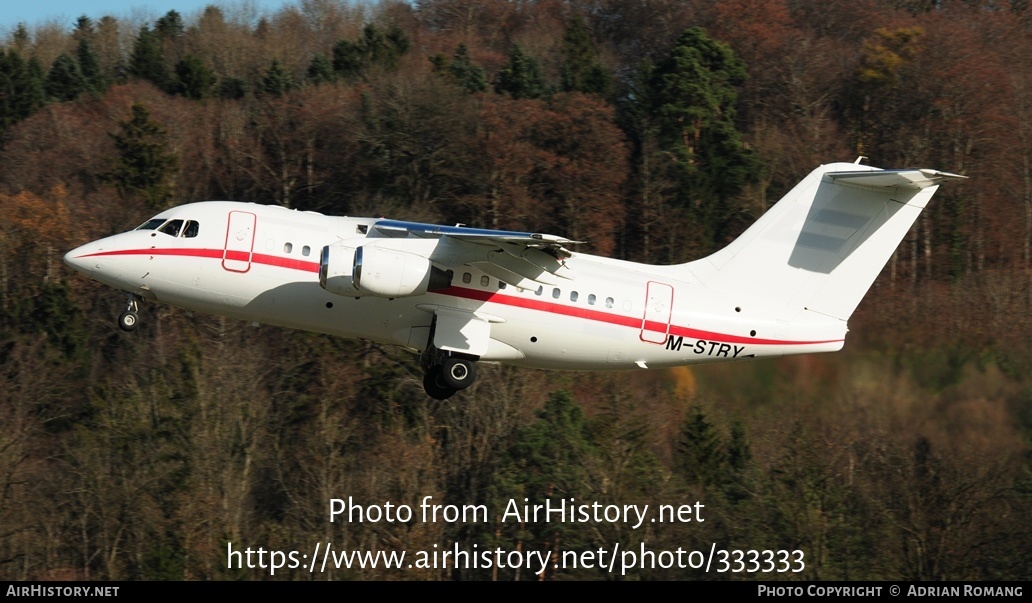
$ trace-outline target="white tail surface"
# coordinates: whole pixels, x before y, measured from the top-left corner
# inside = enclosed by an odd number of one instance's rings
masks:
[[[776,319],[789,321],[800,317],[800,312],[807,311],[846,321],[853,312],[940,184],[964,176],[923,169],[887,170],[847,163],[823,165],[812,172],[739,237],[725,248],[710,256],[684,265],[705,286],[733,300],[758,300]]]

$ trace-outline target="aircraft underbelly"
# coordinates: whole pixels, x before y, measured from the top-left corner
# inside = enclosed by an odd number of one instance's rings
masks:
[[[149,277],[148,286],[159,301],[194,311],[224,315],[248,321],[345,337],[359,337],[383,343],[409,346],[413,329],[429,327],[432,315],[417,309],[408,299],[388,300],[377,298],[350,298],[327,293],[314,281],[286,281],[274,273],[266,274],[253,265],[250,273],[233,274],[218,270],[218,274],[211,274],[210,265],[199,265],[196,270],[181,271],[179,280],[162,280]]]
[[[141,281],[158,300],[195,311],[227,315],[239,319],[345,337],[354,337],[421,350],[426,348],[434,315],[438,316],[438,329],[433,342],[437,348],[475,356],[484,361],[502,361],[546,369],[586,370],[658,368],[690,364],[784,355],[788,353],[832,351],[841,347],[841,341],[798,346],[754,345],[735,337],[679,335],[693,319],[664,307],[643,319],[641,314],[594,313],[578,317],[495,301],[484,301],[439,294],[391,299],[341,296],[324,291],[315,280],[286,280],[280,269],[252,265],[247,273],[226,272],[220,265],[201,261],[186,264],[187,270],[179,270],[177,280],[157,280],[147,271],[161,261],[150,259],[132,269],[147,275]],[[669,304],[672,288],[664,286],[649,291],[655,306]]]
[[[637,338],[637,330],[581,319],[571,319],[526,309],[508,309],[505,323],[492,325],[492,338],[522,352],[524,358],[518,364],[540,368],[582,370],[613,368],[609,362],[610,350],[623,348]],[[487,306],[483,310],[490,312],[491,308]]]

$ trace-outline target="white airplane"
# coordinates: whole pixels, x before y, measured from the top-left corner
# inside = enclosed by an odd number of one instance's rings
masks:
[[[738,238],[712,256],[679,265],[658,266],[611,259],[571,251],[577,242],[553,235],[422,224],[385,219],[337,217],[258,204],[222,201],[191,203],[163,211],[134,230],[92,242],[66,253],[65,263],[95,280],[130,293],[119,326],[129,332],[138,325],[138,302],[145,299],[255,322],[404,346],[420,354],[424,388],[431,398],[445,399],[475,382],[477,362],[507,363],[549,369],[594,370],[651,369],[698,363],[840,350],[844,343],[847,321],[940,183],[964,176],[925,169],[885,170],[849,163],[833,163],[814,170]]]

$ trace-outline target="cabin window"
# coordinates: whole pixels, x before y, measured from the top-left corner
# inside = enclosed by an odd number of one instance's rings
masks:
[[[612,297],[607,297],[605,301],[605,307],[608,308],[613,308],[615,301]]]
[[[535,295],[540,296],[543,294],[543,286],[540,286],[539,284],[539,286],[535,292]]]
[[[284,244],[284,252],[288,254],[292,253],[292,243],[288,242]]]
[[[167,234],[173,237],[178,237],[182,228],[183,224],[183,220],[171,220],[168,222],[159,229],[159,233],[160,232]]]
[[[577,291],[571,291],[570,296],[570,300],[571,302],[575,302],[578,300],[579,294]]]
[[[310,246],[306,245],[302,248],[302,255],[306,257],[310,255],[311,250]]]
[[[552,297],[555,299],[559,299],[561,294],[561,290],[558,288],[553,288]]]
[[[467,272],[465,272],[462,277],[462,282],[466,284],[472,283],[471,282],[472,278],[471,277],[471,273]]]
[[[595,305],[596,301],[596,295],[594,294],[589,294],[588,299],[588,301],[587,299],[589,305]]]
[[[190,238],[197,237],[199,233],[199,224],[197,221],[189,220],[184,227],[182,236],[185,238]]]
[[[153,218],[136,228],[136,230],[155,230],[162,225],[166,220],[162,218]]]
[[[501,281],[498,282],[498,287],[501,291],[501,289],[505,289],[507,285],[505,282]]]
[[[488,287],[490,283],[490,280],[488,276],[485,275],[481,277],[480,282],[481,286],[486,287]]]

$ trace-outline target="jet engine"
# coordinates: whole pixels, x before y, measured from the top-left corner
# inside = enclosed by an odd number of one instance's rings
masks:
[[[331,293],[346,296],[357,296],[361,295],[353,284],[352,275],[356,248],[342,245],[328,245],[323,247],[320,257],[319,280],[320,286]]]
[[[434,266],[428,258],[418,254],[389,247],[379,242],[370,242],[353,248],[342,245],[327,246],[323,248],[320,263],[320,285],[326,290],[336,294],[356,297],[367,295],[390,298],[420,295],[450,286],[453,273]],[[400,242],[390,241],[391,247],[397,246]]]

